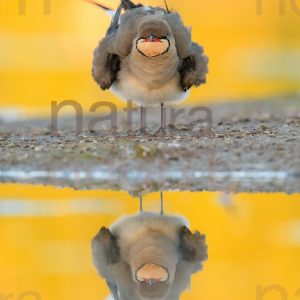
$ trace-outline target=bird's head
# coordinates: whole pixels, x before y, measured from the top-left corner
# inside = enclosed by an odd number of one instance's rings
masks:
[[[141,23],[138,28],[138,33],[136,41],[136,48],[139,53],[144,56],[150,58],[157,57],[164,54],[169,52],[171,48],[175,48],[175,43],[170,26],[163,20],[157,17],[151,16],[145,18]]]

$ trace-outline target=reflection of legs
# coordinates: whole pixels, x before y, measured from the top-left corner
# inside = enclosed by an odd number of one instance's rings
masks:
[[[160,214],[163,215],[164,215],[164,198],[163,191],[161,191],[160,194]],[[142,214],[143,210],[143,197],[141,194],[139,199],[140,201],[140,211]]]
[[[161,208],[160,214],[163,215],[164,215],[164,204],[163,193],[161,190],[160,194],[160,198]]]
[[[143,197],[141,194],[140,199],[140,212],[143,212]]]

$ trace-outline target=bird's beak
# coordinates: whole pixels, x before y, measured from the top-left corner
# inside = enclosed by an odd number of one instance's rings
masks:
[[[141,38],[137,40],[136,45],[137,50],[143,55],[147,57],[155,57],[164,54],[169,51],[170,45],[170,41],[166,38],[159,38],[152,34],[145,38]]]
[[[150,42],[154,42],[154,41],[156,37],[155,36],[151,34],[149,37]]]

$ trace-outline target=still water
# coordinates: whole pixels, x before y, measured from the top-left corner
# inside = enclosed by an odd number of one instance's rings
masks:
[[[25,185],[0,185],[0,240],[1,244],[0,267],[0,299],[71,299],[109,299],[110,291],[104,279],[99,276],[93,264],[91,245],[92,240],[103,226],[108,227],[122,217],[138,213],[140,209],[139,199],[131,196],[126,192],[90,191],[82,191]],[[186,276],[180,277],[177,286],[187,283],[182,292],[180,299],[243,299],[247,300],[258,299],[295,299],[299,297],[300,279],[300,195],[272,194],[232,194],[199,192],[164,192],[165,217],[175,214],[192,232],[199,231],[206,239],[208,259],[203,259],[203,268],[190,276],[190,283]],[[160,213],[160,193],[153,193],[143,197],[143,211]],[[168,278],[162,269],[148,271],[162,283]],[[167,231],[171,237],[173,231]],[[143,273],[138,274],[144,280]],[[141,230],[142,225],[135,228]],[[155,252],[160,247],[156,245]],[[162,227],[166,231],[167,225]]]

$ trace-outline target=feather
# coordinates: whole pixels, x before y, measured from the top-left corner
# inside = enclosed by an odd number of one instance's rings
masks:
[[[107,31],[106,35],[110,35],[116,33],[119,27],[119,21],[120,17],[123,7],[123,0],[119,5],[114,16],[110,25]]]
[[[114,11],[107,10],[109,11],[106,11],[108,15],[112,17],[112,19],[115,15],[116,13],[115,9]]]
[[[164,0],[165,6],[167,13],[170,13],[171,12],[169,8],[166,0]]]
[[[107,285],[108,286],[110,290],[114,300],[119,300],[118,290],[117,286],[116,286],[110,282],[108,281],[106,281]]]
[[[95,5],[103,9],[109,16],[114,17],[114,16],[116,12],[116,11],[102,4],[95,2],[92,0],[85,0],[85,1]]]
[[[121,1],[123,4],[123,6],[125,10],[132,9],[137,7],[132,1],[128,0],[121,0]]]
[[[121,1],[116,11],[100,3],[96,2],[93,0],[84,0],[86,1],[97,6],[101,8],[113,18],[111,23],[107,31],[106,35],[110,35],[115,33],[118,29],[119,25],[119,21],[122,10],[122,9],[127,10],[137,8],[142,6],[144,6],[140,4],[136,5],[131,1],[129,0],[121,0]]]
[[[125,10],[132,9],[140,7],[141,7],[145,6],[141,4],[140,3],[138,4],[134,4],[132,1],[128,0],[121,0],[124,4],[124,8]]]
[[[122,9],[127,10],[134,9],[142,6],[144,6],[140,4],[136,5],[131,1],[129,0],[121,0],[121,2],[119,5],[117,10],[116,11],[110,26],[107,32],[107,36],[108,35],[115,33],[118,29],[119,25],[120,16],[122,12]]]
[[[85,0],[85,1],[95,5],[101,8],[106,11],[112,11],[114,10],[102,4],[96,2],[92,0]]]

